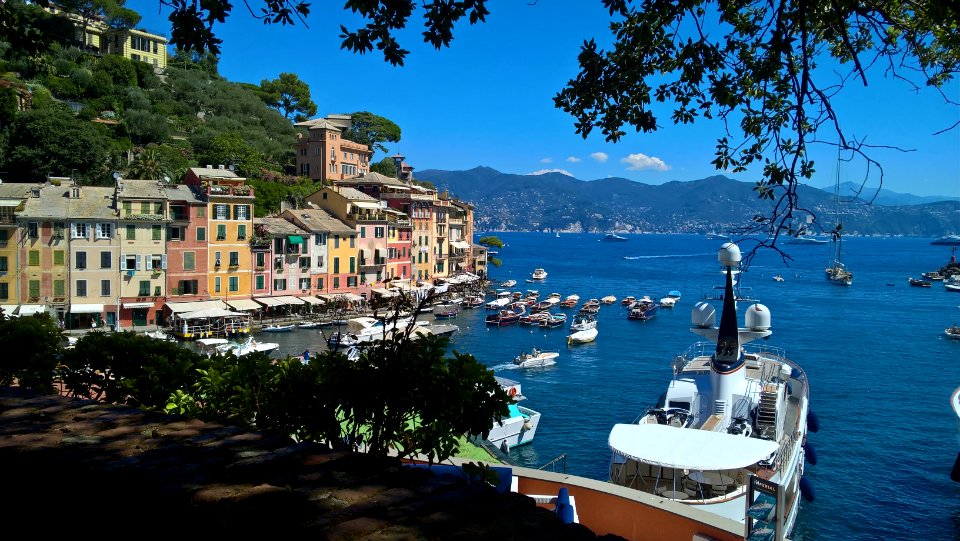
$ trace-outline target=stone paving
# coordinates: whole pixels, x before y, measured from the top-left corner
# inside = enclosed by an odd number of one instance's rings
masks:
[[[297,444],[286,438],[246,432],[236,428],[52,395],[39,395],[14,387],[0,387],[0,462],[3,474],[0,507],[8,525],[17,524],[18,531],[55,532],[59,535],[152,537],[167,534],[186,536],[234,534],[246,537],[292,533],[311,535],[310,539],[349,540],[455,539],[492,541],[515,540],[598,539],[583,525],[563,524],[553,512],[535,506],[533,499],[516,493],[499,493],[491,487],[469,482],[458,476],[402,466],[396,459],[377,459],[371,456],[331,452],[315,444]]]

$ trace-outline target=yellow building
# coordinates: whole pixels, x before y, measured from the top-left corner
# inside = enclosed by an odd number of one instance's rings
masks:
[[[85,49],[98,53],[119,55],[129,59],[145,62],[163,70],[167,64],[167,50],[168,40],[165,36],[140,29],[112,29],[98,16],[84,17],[66,10],[59,6],[52,4],[44,9],[50,13],[68,18],[76,27],[77,39]]]
[[[153,180],[131,180],[123,179],[118,181],[116,195],[119,214],[118,228],[119,244],[119,266],[120,280],[117,295],[120,300],[120,328],[163,324],[163,307],[167,294],[166,281],[167,257],[166,253],[168,205],[164,184]]]
[[[5,315],[11,315],[20,303],[19,284],[19,271],[20,266],[16,217],[18,210],[23,210],[24,202],[29,195],[32,187],[39,187],[39,185],[31,184],[6,183],[0,185],[0,303],[3,307]]]
[[[208,166],[204,168],[191,168],[187,173],[185,182],[207,199],[207,222],[206,233],[208,245],[208,290],[210,298],[227,300],[251,299],[252,289],[253,258],[250,242],[253,231],[254,190],[245,183],[245,179],[222,166],[216,168]]]

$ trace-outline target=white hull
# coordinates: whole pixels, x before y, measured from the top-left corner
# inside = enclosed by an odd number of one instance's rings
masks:
[[[568,336],[568,343],[587,343],[592,342],[596,340],[599,331],[595,328],[575,332]]]
[[[515,417],[507,417],[495,422],[487,438],[488,442],[505,452],[518,445],[530,443],[534,438],[541,414],[528,408],[518,406],[519,411],[525,416]]]

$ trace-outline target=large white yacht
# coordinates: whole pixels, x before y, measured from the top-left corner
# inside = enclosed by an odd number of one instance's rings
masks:
[[[726,269],[726,283],[719,326],[715,328],[716,312],[710,304],[700,301],[692,311],[692,332],[710,340],[698,342],[673,360],[673,377],[659,404],[630,424],[615,424],[608,438],[611,451],[610,478],[612,482],[744,522],[746,538],[783,539],[790,535],[799,510],[801,497],[813,500],[812,486],[802,476],[805,463],[816,464],[816,454],[807,441],[807,433],[818,430],[816,418],[808,409],[809,387],[804,371],[777,348],[745,344],[770,336],[770,313],[765,306],[756,302],[745,309],[745,328],[738,328],[733,281],[742,259],[738,246],[726,242],[719,251],[719,261]]]

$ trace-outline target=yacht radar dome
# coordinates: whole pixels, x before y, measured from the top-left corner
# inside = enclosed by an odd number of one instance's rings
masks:
[[[768,308],[764,305],[759,303],[755,303],[748,308],[745,314],[745,326],[752,331],[765,331],[770,329],[771,325],[771,315]]]
[[[738,266],[742,259],[741,253],[738,246],[734,243],[728,242],[722,245],[718,253],[718,259],[721,264],[726,267],[733,267]]]
[[[712,328],[716,320],[716,312],[713,306],[705,302],[698,302],[693,308],[691,312],[691,322],[693,326],[700,328]]]

